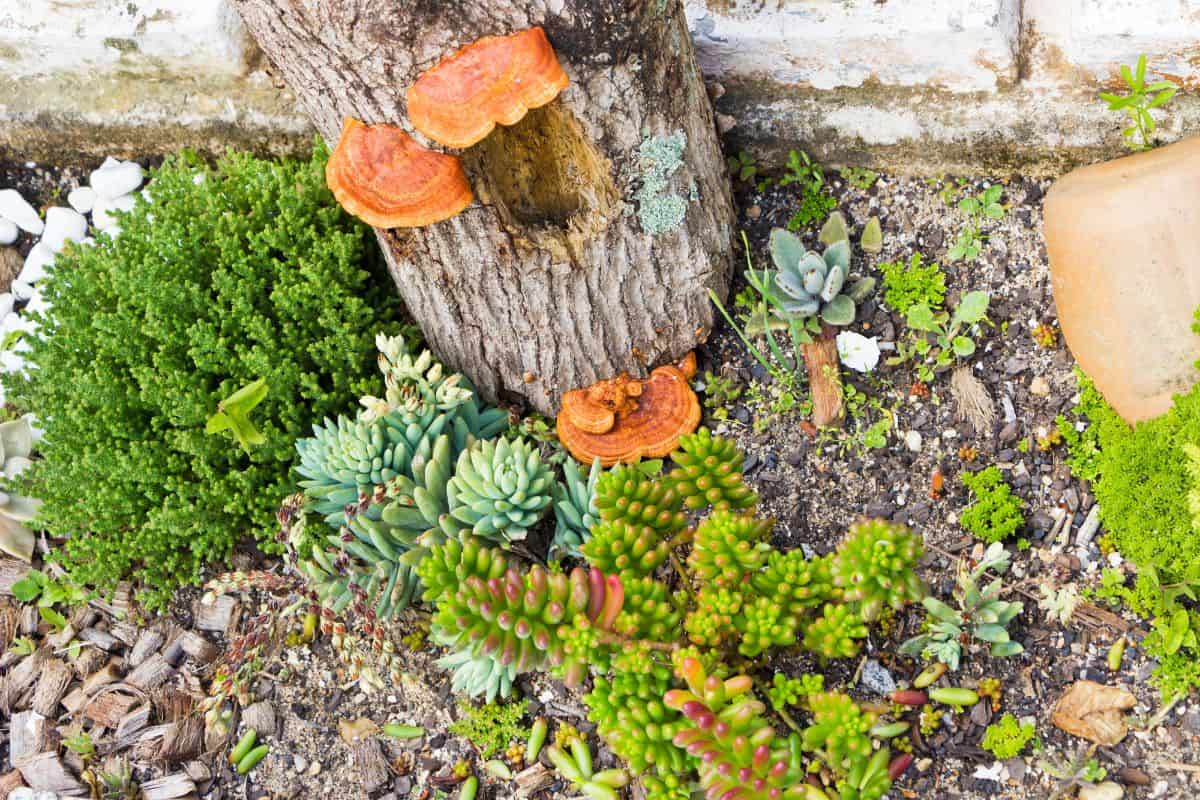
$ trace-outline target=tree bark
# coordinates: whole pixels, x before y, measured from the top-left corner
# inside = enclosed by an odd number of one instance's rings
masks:
[[[681,357],[707,336],[713,317],[707,289],[726,295],[735,217],[709,102],[696,63],[680,0],[233,0],[247,26],[297,96],[326,140],[335,143],[344,116],[411,128],[406,119],[405,92],[420,73],[476,38],[542,25],[572,83],[557,99],[510,128],[500,128],[462,155],[477,201],[458,217],[421,229],[376,231],[400,293],[436,355],[468,376],[488,400],[526,400],[541,412],[553,414],[564,391],[625,371],[642,375],[649,366]]]

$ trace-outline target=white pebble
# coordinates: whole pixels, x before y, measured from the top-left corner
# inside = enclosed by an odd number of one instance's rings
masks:
[[[914,430],[910,430],[904,434],[904,442],[906,447],[913,452],[920,452],[923,444],[923,439],[920,433]]]
[[[143,179],[143,169],[137,162],[130,161],[122,162],[109,158],[101,167],[91,173],[89,181],[91,187],[99,198],[113,199],[129,194],[141,186]]]
[[[17,240],[19,233],[18,227],[11,221],[0,217],[0,245],[11,245]]]
[[[88,186],[81,186],[70,191],[67,196],[67,200],[71,207],[80,213],[85,214],[91,211],[95,204],[97,197],[95,190]]]
[[[15,280],[11,286],[11,291],[16,300],[27,300],[33,295],[33,288],[28,284],[19,280]]]
[[[47,210],[45,229],[40,244],[45,246],[55,253],[60,252],[67,241],[77,242],[86,237],[87,227],[87,220],[82,214],[70,208],[60,207],[53,207]]]
[[[133,208],[135,201],[133,196],[128,194],[113,198],[99,198],[93,210],[92,220],[95,227],[101,230],[107,230],[117,226],[117,220],[111,216],[111,212],[115,210],[129,211]]]
[[[45,313],[51,306],[45,299],[41,291],[36,286],[33,295],[22,310],[22,314]]]
[[[0,293],[0,321],[7,317],[13,310],[15,300],[11,292]]]
[[[0,190],[0,216],[16,224],[19,228],[35,235],[40,235],[44,228],[44,224],[33,207],[14,189]]]
[[[45,278],[47,274],[46,268],[55,261],[55,253],[43,242],[38,242],[30,251],[20,272],[15,281],[27,284],[32,284]]]

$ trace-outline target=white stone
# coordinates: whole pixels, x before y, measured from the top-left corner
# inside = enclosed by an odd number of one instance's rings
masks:
[[[14,349],[8,349],[10,350],[0,351],[0,372],[11,373],[24,372],[26,364],[24,357]]]
[[[47,276],[46,268],[54,262],[55,254],[44,242],[38,242],[30,251],[20,272],[15,280],[25,284],[32,284],[43,279]]]
[[[7,317],[13,310],[15,300],[11,292],[0,293],[0,321]]]
[[[117,220],[111,216],[111,212],[115,210],[129,211],[133,208],[135,201],[133,196],[129,194],[113,198],[99,198],[93,210],[92,222],[95,227],[106,231],[117,226]]]
[[[22,416],[29,421],[31,429],[32,437],[34,444],[41,442],[44,437],[44,429],[40,428],[36,416],[30,412]]]
[[[16,300],[26,301],[33,295],[33,288],[28,284],[19,280],[14,281],[11,287],[11,291]]]
[[[920,452],[923,444],[923,439],[920,433],[914,430],[910,430],[904,434],[904,442],[906,447],[913,452]]]
[[[44,228],[44,224],[34,208],[14,189],[0,190],[0,216],[16,224],[19,228],[35,235],[40,235]]]
[[[880,358],[880,350],[877,339],[873,337],[869,338],[852,331],[843,331],[836,336],[836,345],[840,361],[849,368],[864,373],[869,373],[877,366]]]
[[[1036,396],[1047,396],[1051,390],[1050,386],[1045,377],[1037,376],[1032,379],[1029,391]]]
[[[11,245],[16,241],[19,235],[19,230],[14,222],[0,217],[0,245]]]
[[[890,672],[877,659],[869,659],[863,663],[860,681],[863,686],[878,695],[889,695],[897,689],[896,681]]]
[[[141,165],[132,161],[117,161],[109,159],[101,167],[91,173],[89,181],[98,198],[114,199],[129,194],[142,185],[144,175]]]
[[[77,242],[86,237],[87,227],[87,220],[82,214],[71,208],[55,206],[48,209],[46,213],[45,229],[39,245],[44,245],[54,252],[60,252],[67,241]]]
[[[95,204],[97,197],[95,190],[88,186],[80,186],[70,191],[67,196],[67,200],[71,207],[80,213],[85,214],[91,211]]]
[[[33,295],[28,301],[21,313],[25,314],[40,313],[44,314],[50,307],[43,294],[36,286]]]

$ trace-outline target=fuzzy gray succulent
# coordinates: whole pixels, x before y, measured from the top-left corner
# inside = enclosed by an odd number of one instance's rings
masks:
[[[873,281],[867,279],[847,284],[852,249],[850,243],[844,235],[826,246],[822,253],[808,251],[799,237],[785,229],[776,228],[771,231],[769,249],[775,269],[768,272],[764,282],[769,292],[769,301],[775,313],[784,318],[800,319],[817,318],[832,326],[845,326],[854,321],[857,304],[873,289]]]

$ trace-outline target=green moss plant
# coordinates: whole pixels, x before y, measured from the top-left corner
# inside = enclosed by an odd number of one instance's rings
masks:
[[[522,724],[529,702],[522,700],[517,702],[475,704],[459,702],[459,718],[449,726],[450,732],[471,742],[477,749],[481,758],[486,759],[505,750],[514,741],[525,741],[529,735],[529,729]]]
[[[921,253],[914,253],[906,266],[902,261],[880,263],[878,267],[881,272],[885,303],[902,316],[906,316],[910,307],[921,304],[935,310],[941,308],[945,300],[946,290],[944,273],[937,263],[924,264]]]
[[[962,514],[960,520],[963,527],[979,539],[989,543],[999,542],[1007,539],[1024,526],[1023,503],[1012,491],[1011,487],[1005,481],[998,467],[991,466],[973,474],[964,472],[962,482],[972,493],[972,502]]]
[[[1036,727],[1030,723],[1020,724],[1011,713],[1005,713],[1000,720],[987,726],[980,747],[990,752],[997,758],[1002,760],[1017,757],[1036,736]]]

